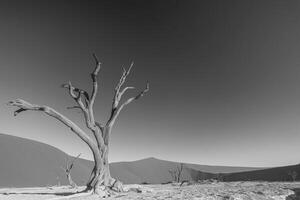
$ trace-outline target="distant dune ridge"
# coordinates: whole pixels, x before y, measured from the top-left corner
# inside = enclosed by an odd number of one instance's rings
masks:
[[[292,172],[296,173],[296,175],[295,180],[299,181],[300,179],[300,164],[296,164],[298,165],[295,165],[279,167],[265,169],[252,171],[228,174],[224,176],[224,181],[261,181],[259,180],[266,181],[293,181],[293,179],[290,174]]]
[[[65,173],[61,167],[64,166],[67,158],[67,154],[60,150],[49,145],[31,140],[8,135],[0,134],[0,187],[21,187],[42,186],[62,184],[67,184],[67,181]],[[90,173],[91,163],[80,160],[81,161],[76,163],[73,169],[75,181],[86,181]]]
[[[52,146],[39,142],[10,135],[0,134],[0,187],[33,187],[38,186],[65,185],[68,183],[65,173],[61,167],[64,166],[68,155],[62,151]],[[185,180],[194,180],[216,177],[215,173],[224,173],[224,180],[228,181],[233,180],[246,180],[250,179],[257,180],[289,180],[288,172],[292,170],[297,171],[300,177],[300,165],[277,168],[258,170],[260,168],[235,167],[217,166],[213,166],[190,164],[184,164],[185,168],[182,175]],[[121,162],[111,163],[110,166],[112,176],[117,178],[126,184],[133,183],[163,183],[170,182],[172,178],[168,171],[176,168],[179,163],[161,160],[154,158],[149,158],[131,162]],[[84,185],[89,177],[94,162],[80,158],[76,162],[72,171],[72,177],[78,185]]]

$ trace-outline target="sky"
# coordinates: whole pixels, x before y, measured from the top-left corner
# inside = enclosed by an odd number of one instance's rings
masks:
[[[70,81],[76,86],[91,91],[90,73],[94,67],[92,53],[96,53],[103,65],[99,77],[99,91],[94,109],[97,120],[103,122],[109,117],[114,88],[122,72],[122,67],[128,67],[133,60],[135,64],[126,85],[136,87],[137,91],[131,91],[126,98],[135,95],[144,88],[148,80],[150,84],[150,91],[142,98],[126,107],[117,120],[111,136],[109,157],[110,162],[135,160],[151,157],[175,161],[211,165],[262,167],[280,166],[300,163],[300,60],[300,1],[266,0],[226,1],[220,0],[198,1],[166,0],[140,1],[136,0],[110,1],[92,1],[0,1],[0,8],[0,132],[44,142],[60,149],[71,155],[82,153],[82,158],[93,159],[90,150],[78,137],[58,121],[40,112],[24,112],[13,118],[14,108],[5,105],[9,100],[21,98],[35,104],[47,105],[56,109],[84,128],[83,117],[78,111],[65,109],[74,104],[73,100],[60,85]]]

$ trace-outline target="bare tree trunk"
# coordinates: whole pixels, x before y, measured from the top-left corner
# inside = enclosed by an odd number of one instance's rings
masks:
[[[184,164],[182,163],[180,163],[180,166],[177,166],[177,171],[178,175],[177,178],[177,182],[180,182],[182,174],[183,168],[184,168]]]
[[[99,147],[99,151],[101,152],[101,156],[96,160],[100,160],[100,162],[95,162],[95,165],[89,181],[87,184],[87,188],[92,190],[96,193],[100,193],[104,190],[111,190],[119,192],[122,192],[123,190],[122,184],[118,181],[116,179],[112,178],[110,173],[108,156],[109,152],[109,136],[111,133],[111,127],[104,127],[102,133],[104,140],[104,145],[103,145]]]

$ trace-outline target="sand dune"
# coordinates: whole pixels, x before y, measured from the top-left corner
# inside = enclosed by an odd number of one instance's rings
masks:
[[[3,134],[0,134],[0,187],[30,187],[54,185],[62,184],[63,185],[67,184],[67,180],[61,166],[64,166],[68,155],[62,151],[56,148],[46,144],[31,140]],[[171,177],[167,170],[175,169],[178,164],[179,163],[150,158],[131,162],[122,162],[112,163],[110,166],[112,175],[125,183],[163,183],[171,181]],[[186,168],[183,173],[183,178],[189,180],[193,179],[192,169],[201,171],[214,173],[221,172],[238,172],[250,170],[254,170],[257,168],[247,168],[231,167],[213,166],[189,164],[185,164]],[[76,183],[80,185],[85,184],[90,174],[93,163],[87,160],[79,159],[76,163],[72,172],[72,176]]]
[[[300,164],[296,165],[294,165],[279,167],[265,169],[252,171],[246,172],[242,172],[224,175],[224,181],[257,181],[261,180],[266,181],[291,181],[293,180],[290,174],[290,172],[295,172],[297,173],[296,180],[300,180]]]

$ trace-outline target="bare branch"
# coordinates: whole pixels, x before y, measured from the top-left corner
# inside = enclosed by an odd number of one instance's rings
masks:
[[[71,171],[73,167],[76,160],[77,159],[78,159],[81,154],[80,153],[77,157],[73,158],[73,159],[69,164],[69,160],[67,156],[66,162],[66,166],[65,167],[61,167],[64,171],[65,172],[70,186],[74,188],[77,187],[76,183],[72,180],[71,173]]]
[[[96,63],[96,67],[95,68],[91,74],[91,76],[93,83],[93,88],[91,96],[90,97],[87,91],[72,86],[71,82],[62,85],[63,88],[67,88],[69,91],[70,96],[77,102],[78,106],[67,107],[69,108],[67,109],[79,108],[81,109],[84,115],[87,127],[91,130],[92,130],[95,136],[98,141],[100,136],[96,136],[96,132],[95,132],[97,127],[95,124],[93,109],[93,105],[95,100],[98,88],[97,77],[98,74],[101,68],[101,64],[95,54],[93,54],[93,58],[94,58]],[[82,98],[82,96],[84,99],[84,104]]]
[[[100,154],[99,149],[98,151],[97,146],[85,132],[73,122],[69,119],[52,108],[47,106],[41,106],[33,104],[21,99],[18,99],[8,102],[8,105],[18,107],[19,109],[14,113],[17,114],[21,112],[29,110],[34,111],[41,111],[50,116],[56,119],[64,124],[68,127],[79,137],[92,149],[94,153],[99,154]]]
[[[67,83],[69,84],[63,84],[62,87],[67,88],[69,91],[70,96],[77,102],[78,106],[67,107],[69,108],[67,109],[80,108],[84,114],[86,125],[90,130],[94,131],[95,129],[95,127],[93,121],[92,122],[91,117],[88,106],[89,100],[89,98],[87,92],[81,89],[76,88],[72,86],[71,82]],[[86,105],[83,104],[81,97],[83,94],[84,96],[86,101]]]
[[[81,107],[79,106],[71,106],[67,107],[67,109],[81,109]]]
[[[72,169],[74,164],[76,160],[80,157],[81,153],[75,157],[71,162],[70,166],[69,167],[69,171]]]
[[[133,101],[138,99],[143,96],[145,96],[143,95],[149,91],[149,83],[147,83],[146,86],[147,87],[136,96],[131,98],[130,98],[123,103],[120,107],[121,109],[126,105],[127,105]]]
[[[17,99],[9,102],[8,105],[13,106],[15,106],[19,108],[15,113],[15,115],[21,112],[29,110],[36,111],[41,111],[50,116],[53,117],[64,124],[68,127],[81,139],[89,146],[92,151],[94,155],[95,162],[99,163],[100,161],[101,156],[99,146],[103,146],[104,144],[103,138],[98,133],[95,129],[93,132],[95,137],[96,137],[97,143],[96,145],[93,140],[79,127],[73,122],[69,119],[52,108],[47,106],[41,106],[33,104],[32,104],[21,99]],[[87,125],[89,125],[89,121],[87,120],[86,119]],[[87,115],[84,116],[87,117]]]
[[[14,112],[14,116],[16,116],[20,113],[27,110],[31,109],[32,110],[36,110],[41,109],[36,107],[36,106],[29,103],[21,99],[17,99],[13,101],[10,101],[6,104],[12,106],[17,106],[19,109]]]
[[[122,104],[122,105],[116,108],[113,108],[111,114],[110,118],[107,123],[108,126],[112,126],[114,123],[119,114],[124,107],[130,103],[142,97],[146,93],[149,91],[149,83],[147,83],[146,86],[147,87],[136,96],[131,98],[130,98],[123,103]]]
[[[127,87],[127,89],[125,88],[121,93],[120,91],[122,87],[125,82],[127,77],[129,74],[134,63],[132,62],[128,70],[127,71],[124,67],[123,70],[123,72],[117,85],[115,88],[115,93],[113,101],[113,109],[117,108],[122,96],[125,92],[126,90],[131,89],[135,89],[132,87]]]
[[[26,110],[22,108],[19,109],[14,112],[14,116],[16,116],[20,113]]]
[[[102,123],[95,121],[95,124],[102,132],[104,128],[104,125]]]
[[[70,80],[68,84],[62,84],[62,85],[63,88],[67,88],[69,91],[70,96],[76,101],[76,102],[80,100],[81,102],[81,97],[82,95],[85,99],[86,101],[86,105],[87,107],[88,103],[90,100],[88,93],[88,92],[85,91],[85,90],[77,88],[72,86],[71,81],[70,83]]]
[[[94,54],[93,53],[94,60],[95,58],[96,66],[94,70],[91,74],[92,81],[93,83],[93,87],[91,96],[90,101],[90,106],[92,109],[97,93],[98,89],[98,85],[97,78],[99,72],[101,68],[101,64],[98,59],[96,55]]]
[[[97,141],[99,147],[102,143],[100,136],[99,130],[97,130],[97,126],[98,127],[95,123],[94,115],[93,110],[93,106],[96,96],[98,88],[97,77],[101,67],[101,64],[95,54],[93,54],[93,56],[96,62],[96,66],[92,73],[91,72],[91,76],[93,83],[93,88],[91,96],[86,91],[72,86],[71,82],[68,83],[70,84],[64,84],[63,87],[69,89],[70,96],[77,102],[78,106],[68,107],[71,108],[81,108],[82,111],[84,115],[87,128],[89,128],[93,133]],[[83,103],[82,96],[84,99],[85,103]],[[99,128],[102,132],[102,128],[99,127]]]
[[[125,87],[119,94],[119,102],[121,99],[123,94],[128,90],[135,89],[135,87]]]
[[[93,74],[97,76],[97,75],[99,72],[101,68],[100,64],[101,64],[99,61],[99,60],[95,54],[93,52],[93,56],[96,63],[96,66],[93,72]]]
[[[60,87],[67,88],[69,91],[70,96],[74,99],[77,99],[78,97],[79,96],[74,93],[74,88],[71,83],[70,80],[68,84],[62,84],[62,86]]]

